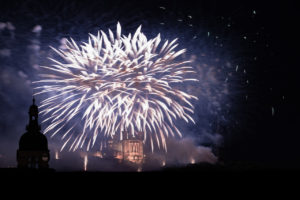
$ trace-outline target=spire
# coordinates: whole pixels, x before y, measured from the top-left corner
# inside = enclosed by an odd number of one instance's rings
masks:
[[[35,103],[35,100],[33,96],[32,100],[32,104],[29,109],[29,123],[26,127],[26,131],[21,137],[19,141],[19,148],[17,151],[17,156],[18,168],[42,168],[46,169],[49,168],[49,164],[48,164],[50,157],[48,146],[47,138],[40,132],[41,128],[38,123],[38,107]]]
[[[36,132],[40,130],[40,126],[38,124],[38,108],[36,104],[35,103],[35,99],[34,96],[32,100],[33,104],[30,106],[29,111],[29,123],[27,127],[28,130],[36,131]]]

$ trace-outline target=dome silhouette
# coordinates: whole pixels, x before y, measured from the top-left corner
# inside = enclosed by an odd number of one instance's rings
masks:
[[[19,150],[34,151],[47,151],[48,149],[48,144],[46,136],[39,132],[37,133],[33,133],[25,132],[21,137],[19,143]]]
[[[30,106],[28,114],[29,114],[29,123],[26,127],[27,132],[22,135],[19,141],[19,149],[17,150],[17,154],[18,168],[49,168],[48,164],[50,157],[48,146],[48,142],[46,136],[40,132],[41,128],[38,122],[38,108],[35,104],[35,100],[33,97],[33,104]]]

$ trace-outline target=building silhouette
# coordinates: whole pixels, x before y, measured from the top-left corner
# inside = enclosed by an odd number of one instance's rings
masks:
[[[19,141],[19,148],[17,151],[17,158],[18,168],[32,168],[45,169],[50,168],[48,164],[50,157],[48,147],[48,142],[46,137],[40,132],[41,128],[38,122],[38,108],[35,104],[35,100],[33,97],[33,103],[29,109],[29,123],[26,127],[27,132],[22,135]]]

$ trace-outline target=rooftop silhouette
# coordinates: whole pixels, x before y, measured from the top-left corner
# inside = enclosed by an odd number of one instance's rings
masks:
[[[48,161],[49,163],[50,156],[48,148],[48,142],[46,136],[40,132],[41,128],[38,122],[38,107],[35,103],[35,99],[33,97],[33,103],[29,109],[29,123],[26,127],[26,132],[21,137],[19,143],[19,148],[17,151],[17,156],[18,168],[49,168]]]

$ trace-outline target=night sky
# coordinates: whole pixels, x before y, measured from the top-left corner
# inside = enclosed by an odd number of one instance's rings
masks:
[[[299,168],[299,144],[300,138],[298,129],[299,117],[295,95],[299,90],[296,59],[298,52],[295,42],[298,36],[296,32],[299,15],[293,0],[279,3],[272,1],[217,1],[213,0],[183,1],[80,1],[6,1],[1,0],[0,7],[0,167],[16,166],[15,154],[20,136],[24,133],[28,118],[27,114],[31,101],[33,90],[32,82],[38,79],[39,65],[51,64],[47,58],[53,54],[48,46],[59,47],[63,38],[72,37],[76,42],[86,41],[89,33],[95,34],[100,28],[105,31],[109,28],[114,30],[118,21],[122,24],[122,28],[126,34],[133,31],[141,24],[144,32],[148,38],[154,37],[159,33],[165,38],[169,39],[179,38],[179,47],[187,49],[187,56],[195,56],[197,65],[206,66],[200,88],[202,93],[197,93],[197,87],[194,89],[200,100],[195,106],[196,125],[188,124],[181,125],[187,137],[193,140],[195,146],[210,147],[219,160],[227,163],[236,162],[255,163],[272,167]],[[61,144],[57,137],[52,139],[47,135],[51,151]],[[214,73],[208,73],[210,68]],[[42,99],[37,98],[37,104]]]

